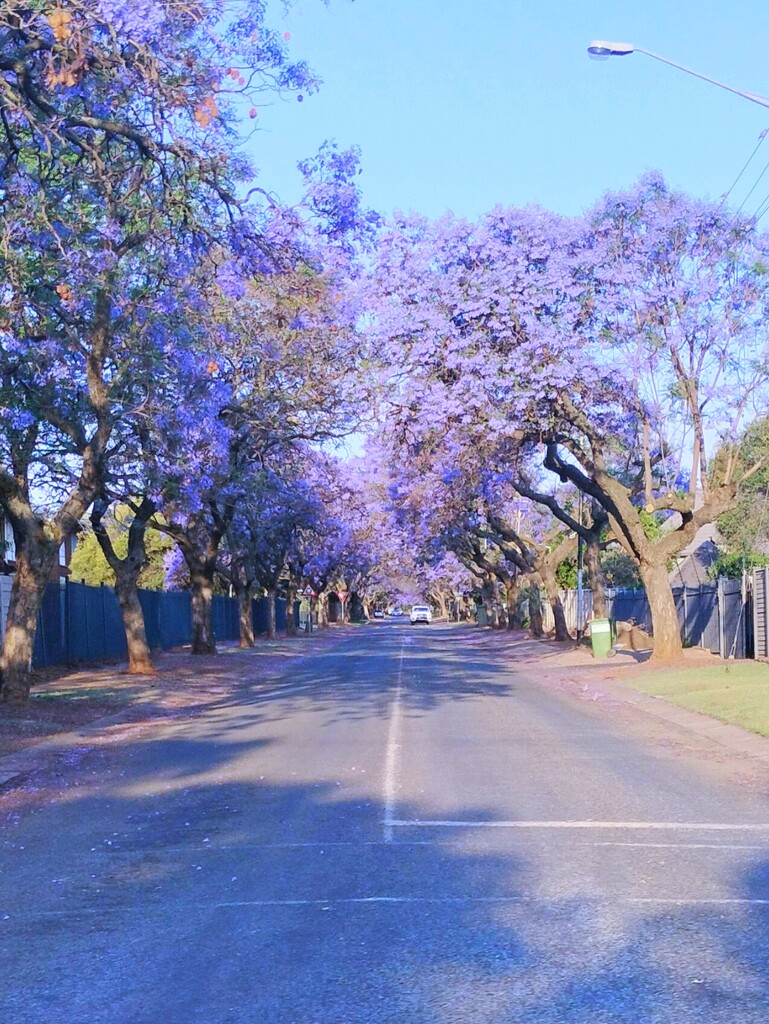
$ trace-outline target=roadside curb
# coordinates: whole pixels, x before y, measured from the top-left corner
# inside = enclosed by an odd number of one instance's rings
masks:
[[[623,702],[637,708],[647,714],[714,741],[731,750],[769,763],[769,739],[736,725],[722,721],[707,715],[671,704],[663,698],[652,696],[635,691],[618,694],[612,686],[612,696],[618,695]]]
[[[651,717],[714,742],[736,753],[748,756],[769,764],[769,737],[765,737],[738,726],[701,713],[677,706],[660,697],[656,697],[634,690],[627,684],[606,680],[588,685],[586,689],[575,690],[573,677],[567,685],[559,684],[558,688],[570,696],[586,701],[597,702],[606,697],[631,707]],[[526,676],[536,685],[542,685],[532,670],[534,666],[526,665],[524,669]]]

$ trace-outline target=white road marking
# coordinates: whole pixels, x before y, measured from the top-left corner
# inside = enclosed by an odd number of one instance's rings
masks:
[[[176,846],[175,850],[194,852],[233,852],[249,850],[278,849],[309,849],[377,847],[385,844],[385,839],[371,840],[327,841],[246,843],[219,845],[214,843],[198,846]],[[405,840],[392,843],[397,847],[432,846],[437,845],[435,840]],[[607,845],[605,844],[591,844],[595,845]],[[761,849],[765,847],[755,847]]]
[[[316,840],[310,841],[219,844],[213,842],[202,845],[177,844],[164,846],[164,851],[178,858],[182,854],[216,854],[275,849],[280,850],[326,849],[343,848],[347,849],[377,847],[387,845],[404,848],[421,847],[441,847],[441,839],[399,840],[371,840],[328,841]],[[578,848],[613,848],[681,850],[769,851],[769,841],[761,843],[708,842],[669,842],[591,841],[576,839],[572,844]],[[543,839],[521,839],[517,841],[517,847],[541,849]],[[138,851],[130,845],[128,847],[114,846],[109,849],[110,854],[134,854]],[[93,851],[100,855],[105,851],[98,849]]]
[[[767,851],[767,844],[738,844],[726,842],[718,843],[677,843],[625,842],[610,842],[606,841],[580,845],[588,845],[594,847],[608,847],[654,849],[691,850],[697,849],[734,851],[735,850],[756,850]]]
[[[606,821],[586,820],[546,821],[524,820],[449,820],[427,819],[402,820],[389,817],[386,822],[391,829],[408,827],[433,828],[491,828],[514,829],[568,830],[587,829],[709,831],[726,831],[769,832],[769,823],[754,823],[750,824],[699,822]]]
[[[576,897],[517,895],[483,896],[460,895],[456,896],[389,896],[385,895],[354,897],[308,898],[283,898],[228,901],[161,902],[153,903],[144,898],[141,904],[142,912],[146,915],[156,907],[162,910],[226,909],[316,907],[326,908],[350,905],[388,905],[489,904],[567,906],[571,910],[577,901],[589,905],[626,905],[671,906],[769,907],[769,898],[715,897],[711,898],[607,896],[600,895]],[[104,907],[74,907],[39,911],[24,911],[22,920],[86,916],[104,916],[107,911]],[[17,920],[9,915],[0,917],[0,931]],[[109,913],[115,913],[114,908],[109,908]]]
[[[678,906],[703,905],[714,905],[718,906],[729,905],[769,906],[769,899],[732,897],[718,898],[696,898],[634,897],[621,898],[621,902],[637,904],[671,905]]]
[[[400,747],[400,726],[402,714],[402,695],[403,691],[402,678],[404,652],[405,644],[401,643],[396,688],[392,704],[388,734],[384,769],[383,786],[384,820],[384,841],[390,843],[393,839],[393,820],[395,815],[398,761],[398,755]]]
[[[513,896],[460,896],[386,896],[346,897],[325,899],[286,899],[218,902],[211,905],[220,908],[279,906],[313,906],[384,904],[425,904],[494,903],[547,904],[572,903],[573,898],[519,895]],[[715,898],[630,897],[599,896],[583,897],[585,904],[598,902],[628,904],[673,905],[687,906],[696,905],[742,905],[769,906],[769,899],[731,897]]]
[[[255,694],[258,698],[271,697],[279,698],[285,696],[291,696],[298,693],[304,693],[310,691],[317,691],[317,682],[313,681],[305,683],[294,683],[282,685],[277,685],[272,688],[267,687],[256,692]]]

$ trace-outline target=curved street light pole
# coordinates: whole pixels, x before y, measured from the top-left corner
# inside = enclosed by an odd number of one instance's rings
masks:
[[[589,45],[587,49],[589,56],[596,60],[605,60],[612,56],[625,56],[635,52],[644,54],[695,77],[749,100],[765,108],[769,108],[769,98],[747,91],[738,89],[653,52],[627,43],[622,43],[599,40],[594,40]]]

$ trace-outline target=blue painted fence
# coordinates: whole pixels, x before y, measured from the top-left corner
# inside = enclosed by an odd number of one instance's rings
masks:
[[[673,595],[680,625],[682,641],[688,646],[699,646],[721,656],[742,658],[753,656],[753,630],[752,591],[757,588],[747,580],[722,579],[695,587],[672,587]],[[634,623],[650,633],[652,628],[650,608],[644,589],[606,589],[610,617],[616,620]],[[578,599],[576,590],[559,591],[568,627],[574,633],[578,623]],[[582,592],[582,612],[580,628],[584,629],[592,614],[592,593],[587,589]],[[542,599],[546,628],[553,629],[554,622],[551,610],[544,595]]]
[[[38,617],[33,659],[34,667],[117,660],[127,657],[127,646],[118,602],[112,587],[95,587],[67,580],[48,584]],[[153,650],[167,650],[190,643],[192,622],[190,593],[140,590],[139,597],[143,609],[148,643]],[[217,642],[239,639],[238,599],[217,595],[213,599],[212,613],[214,637]],[[252,601],[252,618],[256,634],[267,632],[268,604],[266,597]],[[276,621],[278,630],[286,630],[286,600],[278,598],[276,604]],[[293,611],[298,624],[298,604]]]

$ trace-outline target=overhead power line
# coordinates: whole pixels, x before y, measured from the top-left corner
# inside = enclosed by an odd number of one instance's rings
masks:
[[[768,133],[769,129],[764,129],[760,133],[755,147],[750,155],[737,175],[734,181],[730,187],[721,197],[721,206],[725,203],[739,182],[756,155]]]

